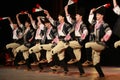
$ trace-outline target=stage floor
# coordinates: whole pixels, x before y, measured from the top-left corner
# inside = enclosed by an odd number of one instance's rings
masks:
[[[59,68],[58,73],[52,73],[50,69],[46,66],[43,67],[45,67],[43,71],[41,72],[37,71],[39,70],[37,66],[33,66],[33,71],[26,71],[26,67],[24,66],[25,65],[21,66],[21,68],[17,69],[14,68],[14,66],[0,66],[0,80],[120,80],[120,67],[106,66],[102,66],[102,68],[104,72],[106,77],[103,79],[96,79],[96,78],[98,75],[95,69],[93,68],[95,67],[84,67],[84,69],[87,75],[85,76],[87,77],[81,77],[79,76],[79,72],[77,68],[78,67],[72,66],[68,66],[69,70],[69,74],[65,76],[64,76],[62,72],[63,70],[64,69],[60,69]]]

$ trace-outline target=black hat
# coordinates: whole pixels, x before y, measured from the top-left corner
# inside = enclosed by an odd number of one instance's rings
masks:
[[[100,15],[105,15],[106,8],[104,7],[102,7],[98,9],[97,8],[96,13],[102,14]]]
[[[31,22],[29,18],[28,18],[24,21],[27,22],[30,24],[31,24]]]
[[[43,10],[38,12],[32,13],[35,17],[40,16],[46,16],[46,13],[45,15]]]
[[[85,12],[85,9],[81,7],[82,8],[78,8],[76,11],[76,14],[78,14],[82,16],[84,16]]]
[[[13,24],[17,24],[17,22],[16,17],[11,17],[12,22]]]
[[[64,12],[63,10],[59,12],[59,16],[65,17],[65,10]]]
[[[14,19],[12,20],[13,24],[17,24],[17,23],[16,19]]]
[[[50,22],[46,17],[43,22],[45,24],[46,23],[50,23]]]

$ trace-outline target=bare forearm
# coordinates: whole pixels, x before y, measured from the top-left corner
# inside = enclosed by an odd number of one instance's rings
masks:
[[[117,5],[117,4],[116,0],[113,0],[113,6],[116,7]]]

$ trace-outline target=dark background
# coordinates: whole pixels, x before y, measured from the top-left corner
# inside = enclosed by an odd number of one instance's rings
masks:
[[[33,9],[38,2],[44,10],[45,9],[48,10],[51,15],[54,19],[57,19],[57,16],[60,11],[63,10],[65,5],[67,4],[68,0],[14,0],[16,1],[12,0],[2,0],[4,1],[0,1],[0,17],[5,17],[9,16],[11,17],[15,17],[16,14],[22,11],[27,11],[31,13],[32,11],[32,7]],[[71,5],[69,8],[69,13],[74,15],[76,8],[78,8],[78,9],[82,7],[84,7],[85,11],[85,17],[84,19],[86,24],[88,24],[88,20],[87,22],[88,16],[90,9],[100,6],[104,4],[109,3],[111,4],[111,7],[106,10],[105,20],[110,26],[112,30],[113,28],[113,27],[118,17],[112,10],[113,8],[112,0],[78,0],[78,3],[76,4]],[[119,49],[114,49],[114,47],[113,46],[115,41],[119,40],[119,38],[113,34],[111,38],[108,42],[107,44],[109,47],[102,52],[101,57],[101,61],[102,65],[119,66],[120,66],[120,53]],[[12,33],[11,29],[7,20],[4,20],[0,21],[0,50],[2,53],[2,50],[6,47],[4,46],[12,41]],[[120,1],[118,0],[117,1],[119,5]],[[84,50],[83,53],[84,55]]]

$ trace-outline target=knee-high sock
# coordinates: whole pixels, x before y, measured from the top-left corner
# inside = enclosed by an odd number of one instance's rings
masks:
[[[68,73],[68,68],[67,64],[64,59],[60,61],[60,66],[62,66],[65,72],[66,70]]]
[[[86,48],[86,56],[87,60],[92,61],[92,48]]]
[[[30,55],[29,53],[29,57],[32,62],[36,62],[37,61],[37,57],[36,57],[35,53],[31,53]]]
[[[14,63],[15,66],[19,66],[18,62],[21,61],[22,54],[20,53],[22,52],[18,52],[15,58]]]
[[[28,69],[31,69],[31,62],[29,57],[26,61],[26,65]]]
[[[48,63],[49,67],[51,67],[55,65],[53,61],[52,61]]]
[[[33,53],[29,54],[29,56],[27,60],[26,61],[26,65],[29,69],[33,68],[30,66],[32,65],[30,64],[36,60],[35,55],[36,54]]]
[[[69,58],[68,57],[71,59],[76,59],[75,54],[74,56],[73,49],[70,47],[68,47],[65,51],[65,56],[69,56],[65,58]]]
[[[42,64],[39,63],[38,65],[39,69],[41,69],[42,71],[43,67]]]
[[[95,65],[95,69],[96,69],[100,77],[104,77],[104,74],[101,68],[99,63]]]
[[[79,60],[76,64],[79,70],[80,74],[80,75],[85,73],[81,63]]]
[[[14,58],[13,51],[12,53],[12,48],[9,48],[7,51],[7,53],[9,53],[11,58]]]

